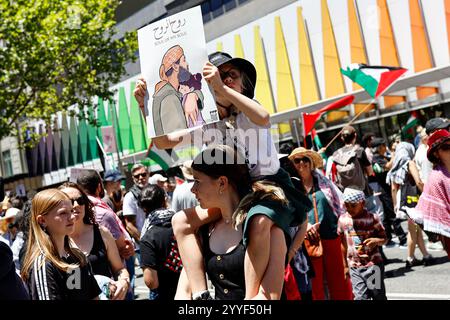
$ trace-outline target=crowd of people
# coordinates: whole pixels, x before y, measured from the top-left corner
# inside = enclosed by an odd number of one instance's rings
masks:
[[[370,133],[360,137],[353,126],[344,126],[340,133],[342,146],[327,158],[322,156],[327,151],[290,146],[283,148],[283,154],[278,153],[270,133],[270,115],[254,98],[257,69],[249,61],[218,52],[211,54],[203,69],[203,76],[214,92],[221,120],[193,131],[184,131],[154,138],[156,147],[167,149],[192,141],[198,132],[202,133],[202,151],[192,160],[180,164],[179,184],[163,172],[154,173],[138,162],[130,170],[134,186],[124,191],[125,176],[116,169],[101,173],[95,170],[83,170],[75,181],[31,194],[25,199],[10,197],[3,200],[0,221],[0,299],[67,300],[105,299],[112,300],[134,300],[136,263],[142,268],[144,281],[149,290],[149,300],[191,299],[196,300],[291,299],[314,300],[385,300],[384,267],[388,262],[382,247],[393,246],[395,237],[400,245],[407,245],[406,268],[433,264],[433,258],[425,246],[423,232],[434,242],[440,242],[450,259],[450,122],[443,118],[430,119],[419,133],[416,145],[405,141],[389,141]],[[133,94],[142,110],[147,92],[145,80],[140,78]],[[248,140],[248,131],[255,131],[256,141]],[[406,220],[409,230],[403,230],[401,223]],[[414,255],[418,245],[422,259]]]

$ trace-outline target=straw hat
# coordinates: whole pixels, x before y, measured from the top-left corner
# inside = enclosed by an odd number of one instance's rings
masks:
[[[295,149],[294,149],[289,156],[289,160],[294,161],[295,158],[300,157],[307,157],[313,165],[314,169],[323,167],[323,160],[321,156],[316,152],[312,150],[304,148],[305,147],[300,147]]]

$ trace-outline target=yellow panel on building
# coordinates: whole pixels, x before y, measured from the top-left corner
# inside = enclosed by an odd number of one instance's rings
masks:
[[[275,20],[275,29],[276,51],[276,66],[277,88],[277,112],[291,109],[297,107],[298,103],[296,95],[292,76],[291,72],[290,63],[287,50],[280,17],[276,15]],[[279,128],[282,135],[290,131],[290,126],[286,124],[280,124]]]
[[[235,52],[234,56],[237,57],[241,58],[245,58],[244,52],[240,35],[239,34],[235,34],[234,38],[235,48]]]
[[[411,22],[412,42],[413,46],[415,73],[422,71],[429,69],[433,67],[432,61],[424,25],[423,18],[418,0],[409,0],[409,3]],[[436,94],[437,92],[436,88],[426,87],[417,87],[417,95],[419,100],[423,99],[429,96]]]
[[[307,34],[302,12],[302,8],[298,6],[297,11],[298,34],[299,54],[300,76],[300,97],[301,105],[309,104],[317,101],[320,99],[319,92],[317,84],[317,79],[311,53],[310,42]]]
[[[257,79],[255,93],[255,97],[258,102],[262,104],[267,111],[271,114],[275,112],[274,105],[274,99],[272,90],[271,85],[270,78],[267,66],[267,62],[265,52],[264,45],[260,35],[260,28],[257,24],[254,28],[255,59],[254,64],[257,71]]]
[[[322,31],[323,37],[324,59],[325,90],[326,98],[337,96],[345,93],[345,90],[343,78],[340,72],[340,63],[336,43],[329,13],[327,2],[326,0],[322,0]],[[327,121],[334,121],[342,118],[348,115],[348,111],[332,111],[327,116]]]

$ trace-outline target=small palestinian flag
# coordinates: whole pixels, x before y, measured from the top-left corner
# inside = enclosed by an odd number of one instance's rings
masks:
[[[382,66],[369,66],[365,64],[353,64],[348,66],[346,70],[341,69],[341,73],[349,78],[354,82],[363,87],[366,92],[373,98],[376,98],[383,94],[395,81],[407,71],[407,69],[398,67]]]
[[[413,128],[419,124],[419,116],[416,110],[412,111],[410,116],[407,121],[407,122],[404,127],[403,125],[401,132],[402,133],[402,137],[406,139],[409,138],[414,138],[415,133],[414,132]]]
[[[354,95],[350,95],[340,99],[312,113],[302,113],[303,129],[303,136],[306,137],[311,131],[313,129],[316,122],[324,113],[338,109],[346,106],[352,103],[354,99]]]
[[[150,159],[154,162],[161,167],[161,169],[165,171],[169,169],[174,163],[173,159],[171,157],[167,151],[165,150],[158,149],[152,142],[149,147],[146,154],[146,157]],[[149,164],[153,166],[153,163]]]

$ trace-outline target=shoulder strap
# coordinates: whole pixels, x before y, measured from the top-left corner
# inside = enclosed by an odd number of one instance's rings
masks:
[[[313,192],[312,196],[313,200],[314,212],[315,219],[315,223],[318,223],[319,222],[318,213],[316,202],[316,192]]]

